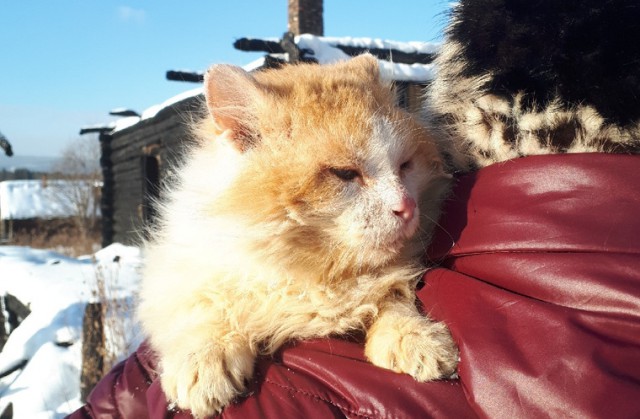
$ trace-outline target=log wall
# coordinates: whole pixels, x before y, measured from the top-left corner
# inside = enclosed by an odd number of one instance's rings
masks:
[[[137,124],[124,130],[113,133],[110,143],[110,157],[112,177],[112,198],[111,219],[104,222],[110,223],[113,241],[133,245],[139,244],[146,221],[152,220],[149,199],[155,185],[150,185],[145,174],[145,169],[149,169],[149,157],[157,160],[160,183],[168,181],[172,166],[179,161],[185,146],[190,141],[187,123],[199,107],[201,97],[193,97],[162,110],[153,118],[143,120]]]

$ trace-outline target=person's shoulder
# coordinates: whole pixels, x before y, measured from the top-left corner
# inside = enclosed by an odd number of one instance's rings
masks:
[[[401,374],[374,366],[365,359],[361,343],[332,338],[300,342],[286,347],[271,358],[259,358],[252,384],[247,395],[226,408],[220,416],[226,419],[238,418],[315,417],[329,418],[356,417],[374,418],[391,417],[438,417],[443,411],[450,417],[473,417],[460,384],[457,380],[447,380],[424,383],[419,383],[407,374]]]

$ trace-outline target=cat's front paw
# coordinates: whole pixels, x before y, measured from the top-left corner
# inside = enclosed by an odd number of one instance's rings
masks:
[[[458,361],[458,350],[446,326],[442,323],[435,323],[424,317],[413,316],[400,319],[396,318],[394,322],[384,322],[375,326],[369,331],[365,348],[365,353],[368,359],[375,365],[398,372],[407,373],[417,380],[422,382],[452,376],[455,372]]]
[[[211,344],[197,352],[186,355],[169,356],[162,359],[162,372],[161,379],[162,387],[169,400],[180,409],[188,409],[197,418],[203,418],[218,413],[236,397],[244,391],[247,381],[252,377],[255,357],[248,346],[225,347],[217,344]]]

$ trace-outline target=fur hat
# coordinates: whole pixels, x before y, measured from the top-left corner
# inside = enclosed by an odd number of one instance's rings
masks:
[[[436,60],[439,71],[429,90],[426,108],[428,122],[441,131],[446,144],[445,150],[456,167],[464,170],[527,155],[572,152],[640,153],[640,2],[632,0],[462,0],[453,6],[443,48]]]

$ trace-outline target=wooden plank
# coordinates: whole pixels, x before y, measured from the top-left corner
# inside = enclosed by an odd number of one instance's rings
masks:
[[[280,42],[276,41],[272,41],[260,39],[250,38],[240,38],[233,43],[233,47],[241,51],[252,52],[261,52],[274,53],[281,54],[285,52],[285,51]]]
[[[198,83],[202,83],[204,80],[204,74],[197,72],[191,72],[175,70],[170,70],[166,72],[166,79],[172,81],[176,81]]]

